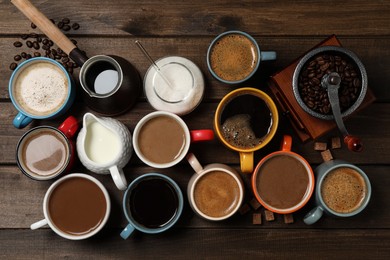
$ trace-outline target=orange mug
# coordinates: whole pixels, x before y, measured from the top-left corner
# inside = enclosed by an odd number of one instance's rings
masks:
[[[315,182],[313,171],[309,163],[300,155],[291,151],[292,141],[291,136],[285,135],[282,142],[281,150],[272,153],[263,158],[257,165],[252,176],[252,189],[257,200],[267,209],[273,212],[281,214],[287,214],[292,213],[302,208],[309,200],[313,193]]]

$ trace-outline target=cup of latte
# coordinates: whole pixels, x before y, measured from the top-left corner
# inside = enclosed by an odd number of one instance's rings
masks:
[[[315,201],[316,205],[304,218],[304,222],[309,225],[313,224],[319,220],[325,212],[329,216],[339,217],[351,217],[356,215],[362,211],[368,205],[371,195],[371,184],[366,174],[359,168],[351,164],[341,160],[333,160],[322,163],[315,169],[316,177],[317,177],[315,195]]]
[[[75,98],[75,93],[73,81],[63,66],[58,62],[48,58],[42,57],[36,57],[22,62],[12,74],[9,83],[9,93],[12,103],[18,111],[18,115],[14,118],[13,123],[16,128],[23,128],[29,124],[33,119],[50,119],[64,114],[71,106]]]

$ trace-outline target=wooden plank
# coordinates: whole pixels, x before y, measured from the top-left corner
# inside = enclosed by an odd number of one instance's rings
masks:
[[[340,219],[324,216],[319,222],[312,226],[308,226],[303,223],[303,217],[313,206],[313,200],[301,210],[294,214],[294,224],[286,225],[282,216],[276,214],[275,221],[271,222],[265,221],[260,228],[280,229],[336,228],[356,229],[390,228],[390,205],[383,200],[390,196],[390,192],[388,188],[390,184],[389,166],[360,166],[369,176],[373,189],[372,198],[367,208],[360,214],[352,218]],[[0,166],[0,188],[2,197],[0,207],[0,228],[27,228],[33,223],[43,218],[42,204],[45,193],[53,181],[34,181],[23,175],[16,166]],[[212,222],[202,219],[193,213],[187,202],[186,193],[188,181],[194,172],[187,163],[167,169],[154,169],[144,166],[135,166],[130,163],[124,170],[129,183],[142,174],[152,172],[158,172],[167,175],[176,181],[184,194],[185,200],[184,212],[176,226],[182,228],[238,228],[255,229],[260,227],[252,224],[252,210],[247,214],[243,215],[237,214],[228,220],[219,222]],[[123,193],[116,188],[110,176],[100,175],[87,171],[79,165],[71,172],[80,172],[90,174],[100,180],[105,186],[110,194],[112,205],[112,212],[107,226],[117,228],[125,227],[126,221],[122,209],[122,203]],[[245,203],[249,203],[253,197],[250,184],[250,175],[242,175],[245,185],[246,191]],[[239,165],[232,165],[235,169],[239,170]],[[263,208],[256,212],[263,212]]]
[[[330,3],[321,1],[271,1],[244,1],[234,2],[222,0],[216,1],[206,1],[199,0],[188,2],[162,2],[157,0],[149,1],[80,1],[72,0],[64,2],[36,0],[32,2],[48,17],[57,20],[67,17],[80,23],[83,27],[76,33],[82,33],[108,35],[116,34],[122,30],[122,34],[129,33],[136,36],[153,35],[165,36],[170,35],[214,35],[227,30],[236,29],[244,30],[257,35],[272,35],[276,36],[291,35],[326,35],[334,33],[348,35],[368,35],[373,36],[390,34],[390,18],[388,14],[390,10],[390,5],[388,1],[335,1]],[[27,19],[8,1],[1,1],[0,6],[0,33],[21,33],[29,27]],[[365,19],[370,16],[376,19]],[[317,19],[321,16],[325,19]]]
[[[194,230],[186,230],[178,229],[155,235],[134,234],[134,236],[125,241],[120,238],[119,234],[120,230],[105,230],[91,239],[79,241],[70,241],[59,237],[49,230],[0,230],[0,256],[5,259],[55,259],[62,258],[77,259],[81,258],[94,259],[147,259],[151,258],[168,259],[186,259],[190,256],[199,259],[257,259],[316,258],[347,259],[352,257],[362,259],[387,259],[390,253],[390,231],[385,229],[373,230],[291,230],[287,231],[262,229],[256,230],[235,229],[231,230],[208,229]]]
[[[186,57],[199,66],[205,78],[206,87],[205,100],[219,100],[234,87],[219,82],[212,77],[207,68],[206,57],[207,49],[213,37],[180,38],[175,37],[161,38],[144,38],[125,36],[127,37],[112,37],[96,38],[74,37],[78,42],[79,48],[86,51],[89,56],[101,54],[113,54],[123,57],[132,63],[143,77],[150,65],[148,61],[134,43],[135,38],[140,40],[153,58],[157,59],[171,55]],[[339,37],[343,46],[355,52],[366,67],[369,85],[376,95],[379,101],[390,101],[390,92],[384,88],[390,81],[390,41],[390,37],[378,38],[361,38]],[[308,38],[296,37],[255,37],[263,50],[275,50],[278,56],[276,61],[269,61],[261,63],[259,70],[252,78],[239,86],[254,86],[266,90],[269,76],[280,70],[324,39],[327,36],[313,36]],[[9,67],[15,55],[19,54],[23,51],[30,53],[35,52],[25,45],[19,49],[13,46],[14,41],[19,40],[18,36],[13,37],[0,37],[0,56],[2,57],[0,70],[0,74],[4,76],[0,77],[0,100],[9,98],[8,89],[9,78],[12,72]],[[76,82],[78,82],[78,69],[73,74]]]

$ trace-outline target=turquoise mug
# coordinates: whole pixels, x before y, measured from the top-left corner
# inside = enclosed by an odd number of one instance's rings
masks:
[[[120,234],[123,239],[127,239],[135,230],[149,234],[155,234],[163,232],[171,228],[179,219],[183,209],[183,195],[178,185],[170,178],[164,175],[157,173],[149,173],[140,176],[133,181],[128,187],[124,195],[123,204],[123,208],[125,216],[129,223]]]
[[[14,118],[13,125],[17,128],[24,128],[34,119],[49,119],[57,117],[64,114],[71,106],[74,102],[75,96],[74,82],[64,67],[57,61],[44,57],[37,57],[25,61],[20,64],[12,74],[9,83],[9,93],[12,103],[18,111],[18,115]]]
[[[335,217],[352,217],[363,211],[370,201],[371,193],[371,184],[366,174],[361,169],[356,166],[341,160],[332,160],[323,163],[315,169],[316,179],[315,202],[316,206],[304,217],[305,224],[311,225],[318,221],[323,215],[323,213]]]

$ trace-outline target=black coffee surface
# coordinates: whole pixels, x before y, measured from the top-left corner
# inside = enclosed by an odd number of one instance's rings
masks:
[[[133,219],[140,224],[148,228],[157,228],[162,227],[169,223],[174,218],[177,213],[178,207],[178,198],[174,188],[166,181],[162,179],[144,179],[132,190],[129,200],[129,206]]]

